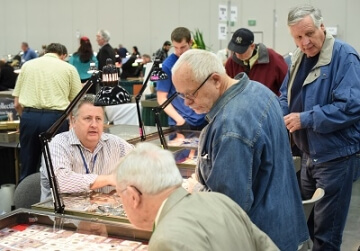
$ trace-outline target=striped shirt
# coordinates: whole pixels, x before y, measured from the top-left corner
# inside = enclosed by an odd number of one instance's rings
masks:
[[[115,169],[121,158],[127,154],[134,146],[117,136],[111,134],[103,133],[94,151],[91,152],[81,144],[74,131],[69,131],[56,135],[49,144],[52,163],[59,187],[61,193],[78,193],[90,191],[90,186],[96,179],[100,175],[107,175],[112,173]],[[48,191],[45,197],[42,193],[42,199],[50,195],[50,189],[46,168],[43,161],[41,169],[41,175],[42,191]],[[96,190],[96,192],[107,193],[115,189],[115,187],[107,186]]]
[[[22,67],[12,95],[19,98],[19,103],[24,107],[30,107],[39,109],[58,110],[65,110],[66,108],[78,93],[82,87],[79,75],[75,67],[62,60],[55,53],[48,53],[41,57],[37,58],[25,63]]]

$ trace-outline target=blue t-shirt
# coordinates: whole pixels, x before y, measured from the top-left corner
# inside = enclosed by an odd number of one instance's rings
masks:
[[[181,97],[176,97],[171,103],[178,113],[185,119],[187,124],[194,126],[199,126],[205,123],[205,114],[198,114],[193,110],[190,107],[186,106],[184,101]],[[172,78],[171,69],[178,59],[178,57],[174,54],[169,55],[162,64],[162,68],[164,72],[168,75],[168,79],[159,81],[157,81],[156,85],[157,91],[162,91],[168,93],[167,97],[169,98],[172,94],[176,92],[176,90],[172,82]],[[175,120],[169,117],[169,126],[175,126],[176,124]]]

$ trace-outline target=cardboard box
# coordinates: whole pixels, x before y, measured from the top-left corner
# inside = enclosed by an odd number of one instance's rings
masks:
[[[15,135],[19,133],[16,131],[0,131],[0,142],[5,143],[6,143],[17,142],[15,141],[19,138],[17,137],[19,136]]]

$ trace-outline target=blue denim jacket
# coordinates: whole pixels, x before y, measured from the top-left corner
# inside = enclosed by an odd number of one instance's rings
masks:
[[[219,98],[206,117],[209,122],[208,126],[203,129],[200,139],[199,152],[199,160],[197,172],[200,181],[204,186],[204,190],[220,192],[227,195],[240,205],[248,214],[252,221],[271,238],[281,250],[297,250],[298,245],[308,239],[308,232],[288,139],[280,106],[277,97],[268,88],[257,82],[251,80],[243,73],[239,82],[231,87]]]
[[[307,132],[307,139],[309,146],[309,155],[315,163],[321,163],[341,157],[349,156],[360,151],[360,58],[357,52],[349,45],[339,40],[335,39],[327,33],[326,38],[322,47],[317,64],[313,68],[305,80],[302,89],[303,112],[300,113],[301,127]],[[291,91],[294,79],[296,75],[304,53],[297,49],[291,59],[292,63],[280,89],[281,94],[280,99],[281,106],[285,115],[289,114],[289,108],[288,104],[291,103]],[[302,142],[301,138],[295,140]]]

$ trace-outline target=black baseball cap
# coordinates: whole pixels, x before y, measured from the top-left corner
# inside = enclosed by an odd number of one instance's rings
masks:
[[[254,41],[254,33],[249,30],[245,28],[241,28],[237,30],[236,30],[233,35],[228,45],[228,49],[237,53],[242,54],[243,54]]]

